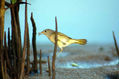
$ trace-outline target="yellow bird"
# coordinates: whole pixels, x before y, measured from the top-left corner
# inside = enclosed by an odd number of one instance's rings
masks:
[[[88,42],[87,41],[86,39],[73,39],[62,33],[58,32],[57,39],[57,44],[60,49],[61,49],[59,53],[63,51],[63,48],[71,44],[77,44],[84,45]],[[47,29],[43,30],[43,31],[39,33],[39,35],[43,34],[46,35],[51,42],[55,43],[55,31],[50,29]]]

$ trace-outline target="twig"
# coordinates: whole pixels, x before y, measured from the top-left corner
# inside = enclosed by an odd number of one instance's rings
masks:
[[[57,17],[55,17],[56,30],[55,33],[55,40],[54,51],[52,61],[52,72],[53,74],[52,79],[55,79],[55,62],[56,58],[57,46],[57,34],[58,30],[57,25]]]
[[[10,46],[11,48],[10,43],[10,29],[8,27],[8,53],[9,57],[11,55]]]
[[[0,56],[1,58],[1,54],[3,51],[3,44],[4,32],[4,21],[5,9],[5,0],[0,0]]]
[[[40,74],[42,74],[42,51],[40,49],[40,57],[39,64],[40,70]]]
[[[7,8],[4,9],[7,10],[7,9],[15,7],[21,4],[27,4],[32,5],[30,3],[24,2],[18,2],[18,0],[15,4],[11,4],[7,2],[5,2],[5,6],[6,4]]]
[[[25,8],[26,9],[25,11],[26,19],[27,32],[28,30],[27,35],[27,74],[29,74],[30,70],[30,44],[29,33],[29,29],[27,21],[27,4]]]
[[[3,45],[4,31],[4,22],[5,8],[5,0],[0,0],[0,55],[1,63],[0,61],[1,66],[0,69],[1,67],[2,75],[3,79],[5,78],[4,73],[3,59]]]
[[[27,36],[28,28],[27,30],[28,26],[27,19],[27,5],[25,5],[25,26],[24,39],[24,43],[23,52],[22,59],[21,68],[20,79],[23,79],[24,77],[24,70],[25,58],[26,47],[27,41],[26,42],[27,38],[26,40]],[[27,3],[27,0],[26,1]]]
[[[116,51],[118,55],[119,58],[119,52],[117,43],[114,32],[111,33],[113,33],[113,37],[115,45]]]
[[[6,31],[4,34],[4,50],[5,58],[8,68],[11,69],[10,60],[9,62],[8,51],[7,53],[8,50],[6,42]]]
[[[37,54],[36,41],[36,26],[35,22],[33,18],[33,13],[31,13],[31,20],[33,28],[33,34],[32,41],[33,49],[34,61],[34,66],[33,64],[34,68],[34,72],[37,72]]]
[[[21,69],[20,69],[21,68],[19,65],[19,64],[21,64],[21,39],[20,39],[21,37],[19,36],[19,31],[18,31],[19,29],[18,29],[18,24],[17,24],[16,15],[18,16],[17,14],[15,14],[15,10],[13,8],[11,8],[11,17],[12,17],[12,21],[11,21],[12,22],[12,45],[13,45],[14,56],[17,57],[17,60],[16,59],[14,59],[14,66],[17,72],[17,74],[20,74],[20,71]],[[17,68],[17,66],[19,66],[19,68]],[[18,61],[16,62],[16,61]],[[16,67],[15,66],[16,66]]]
[[[5,74],[4,67],[4,63],[3,52],[1,52],[1,67],[2,75],[3,79],[5,79]]]
[[[48,68],[49,76],[51,76],[51,72],[50,63],[50,59],[48,55]]]

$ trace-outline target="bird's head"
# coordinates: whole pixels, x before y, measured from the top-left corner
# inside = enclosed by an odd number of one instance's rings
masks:
[[[38,33],[39,35],[43,34],[47,36],[47,37],[51,35],[53,32],[54,34],[54,30],[48,29],[47,29],[43,30],[43,31]]]

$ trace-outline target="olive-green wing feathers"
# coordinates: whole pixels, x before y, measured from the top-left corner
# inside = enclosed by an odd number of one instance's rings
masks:
[[[58,41],[63,42],[61,43],[66,44],[67,41],[70,41],[68,40],[73,38],[68,37],[68,36],[62,33],[58,32]],[[55,34],[56,33],[52,34],[55,35]],[[54,39],[55,39],[55,38],[54,37]]]

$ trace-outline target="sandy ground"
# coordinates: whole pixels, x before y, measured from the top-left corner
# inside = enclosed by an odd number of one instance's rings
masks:
[[[92,45],[87,45],[83,46],[75,45],[69,46],[64,49],[63,53],[62,53],[57,56],[56,65],[56,79],[119,79],[119,78],[117,75],[119,71],[119,66],[117,65],[118,61],[116,52],[113,45],[107,44],[108,45],[90,44]],[[39,47],[38,51],[39,50],[42,49],[42,52],[43,60],[47,60],[47,56],[50,56],[50,62],[52,59],[53,45],[42,45],[37,47]],[[43,73],[41,76],[38,72],[38,74],[32,74],[28,76],[26,76],[26,79],[51,79],[51,77],[49,77],[47,71],[46,73],[47,67],[47,63],[42,65],[43,67]],[[75,66],[71,65],[74,63],[77,65]],[[114,75],[115,78],[111,78]],[[30,58],[33,59],[33,57]],[[117,76],[118,78],[116,78]],[[110,76],[111,74],[111,77]]]

